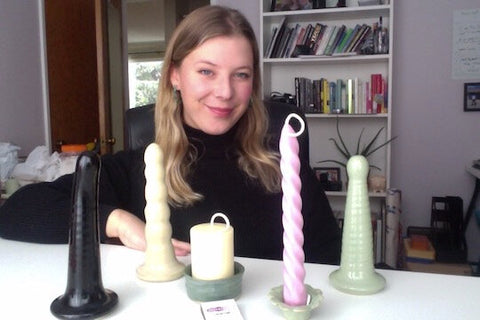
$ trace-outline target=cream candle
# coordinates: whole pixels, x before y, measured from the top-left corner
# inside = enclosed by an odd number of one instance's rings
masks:
[[[210,223],[199,224],[194,226],[190,229],[192,277],[203,280],[215,280],[227,278],[233,276],[234,272],[234,246],[233,242],[234,236],[234,230],[230,223],[228,218],[222,213],[217,213],[212,216]],[[214,220],[218,217],[224,218],[225,223],[214,223]]]
[[[281,156],[280,164],[282,175],[282,189],[283,193],[282,204],[283,213],[282,220],[284,230],[283,237],[284,248],[283,255],[284,268],[283,269],[283,277],[284,281],[283,290],[283,302],[290,306],[301,306],[307,304],[307,294],[304,282],[305,277],[303,244],[304,242],[303,230],[302,201],[300,193],[301,187],[300,173],[299,146],[297,138],[305,129],[305,124],[300,116],[291,113],[286,119],[281,134],[279,147]],[[294,117],[301,123],[301,128],[296,134],[288,122]]]

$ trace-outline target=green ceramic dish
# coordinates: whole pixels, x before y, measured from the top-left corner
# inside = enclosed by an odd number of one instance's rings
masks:
[[[234,264],[234,276],[225,279],[215,280],[201,280],[192,278],[191,264],[185,267],[185,280],[187,291],[189,298],[195,301],[200,301],[202,302],[237,298],[241,292],[242,279],[245,269],[240,263],[236,262]]]

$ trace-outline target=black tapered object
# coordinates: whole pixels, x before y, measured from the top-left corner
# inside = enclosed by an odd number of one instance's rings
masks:
[[[118,297],[116,293],[103,287],[101,273],[98,207],[98,186],[100,162],[100,158],[96,153],[87,151],[82,153],[78,158],[76,165],[76,171],[73,185],[72,202],[72,215],[70,223],[69,246],[69,257],[67,287],[65,293],[52,302],[50,308],[52,314],[61,319],[91,319],[104,315],[113,309],[118,304]]]

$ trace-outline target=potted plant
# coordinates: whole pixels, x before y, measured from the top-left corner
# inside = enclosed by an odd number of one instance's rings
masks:
[[[331,159],[327,160],[318,161],[318,163],[324,163],[329,162],[338,164],[346,169],[346,165],[350,157],[354,155],[363,155],[368,161],[368,157],[391,142],[398,137],[395,136],[391,138],[377,146],[375,144],[379,135],[385,129],[382,126],[371,139],[366,143],[362,143],[362,139],[364,131],[363,127],[357,139],[356,150],[353,152],[348,149],[341,134],[339,126],[339,119],[337,116],[336,128],[338,139],[332,138],[328,139],[333,142],[336,148],[341,154],[345,158],[344,162],[336,160]],[[384,190],[385,176],[376,176],[372,179],[377,181],[372,184],[378,184],[380,179],[380,182],[383,186]],[[376,192],[384,191],[381,186],[379,187],[375,187],[373,191]],[[380,168],[374,165],[369,164],[370,168],[380,170]],[[348,173],[347,175],[347,181],[348,179]]]
[[[355,152],[351,152],[346,146],[343,138],[340,131],[339,126],[339,119],[337,116],[336,128],[338,139],[333,138],[329,138],[330,141],[332,141],[337,149],[345,159],[345,162],[340,161],[336,160],[326,160],[318,161],[318,163],[332,162],[340,165],[346,168],[346,164],[349,158],[354,155],[361,155],[368,159],[368,157],[397,138],[396,136],[391,138],[379,145],[375,147],[375,143],[380,133],[385,129],[382,126],[376,133],[373,138],[368,141],[368,143],[362,145],[362,137],[365,129],[363,127],[357,140],[356,148]],[[374,169],[381,170],[377,166],[371,165],[369,166]]]

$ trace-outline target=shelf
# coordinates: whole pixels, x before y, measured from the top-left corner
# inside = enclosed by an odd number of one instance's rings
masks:
[[[298,58],[264,58],[263,61],[266,64],[292,64],[290,65],[299,64],[304,64],[309,63],[322,64],[343,63],[347,62],[350,63],[387,62],[391,56],[388,54],[379,54],[377,55],[362,55],[340,56],[305,56]]]
[[[347,195],[347,191],[325,191],[325,194],[330,197],[346,197]],[[386,197],[386,193],[384,192],[377,193],[369,192],[368,194],[370,198],[384,198]]]
[[[337,117],[342,118],[386,118],[388,117],[388,113],[381,113],[361,114],[335,114],[315,113],[307,113],[305,114],[306,118],[326,118],[328,119]]]
[[[349,19],[368,16],[384,15],[388,15],[390,9],[390,5],[376,5],[374,6],[355,6],[340,8],[329,8],[321,9],[301,10],[283,11],[267,12],[262,13],[264,19],[271,18],[287,16],[303,17],[316,17],[324,15],[329,16],[334,16],[337,18],[341,17],[342,18]]]

